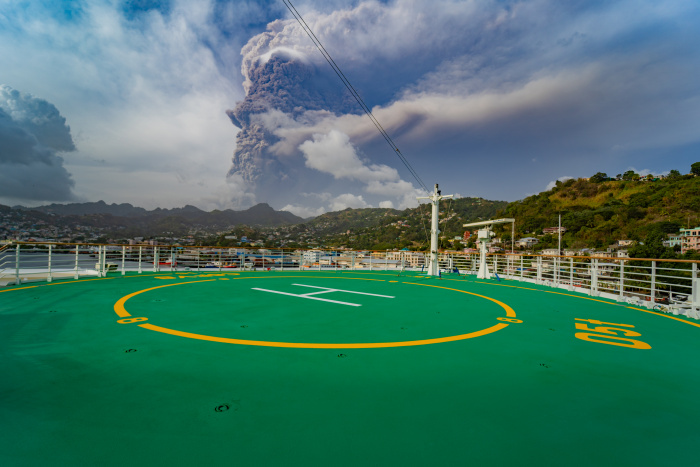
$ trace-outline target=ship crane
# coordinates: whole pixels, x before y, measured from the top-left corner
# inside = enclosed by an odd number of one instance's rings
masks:
[[[501,218],[503,219],[490,220],[479,222],[464,224],[463,227],[484,227],[478,230],[478,237],[480,245],[480,264],[477,276],[478,279],[490,279],[491,277],[486,260],[486,255],[488,244],[495,235],[491,229],[494,224],[512,223],[514,228],[515,218]]]

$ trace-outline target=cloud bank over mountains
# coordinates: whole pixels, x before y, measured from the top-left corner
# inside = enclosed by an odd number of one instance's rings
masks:
[[[76,150],[67,121],[52,104],[46,101],[18,91],[8,86],[0,85],[0,196],[18,200],[59,201],[71,201],[74,197],[72,190],[74,182],[65,167],[60,153]]]

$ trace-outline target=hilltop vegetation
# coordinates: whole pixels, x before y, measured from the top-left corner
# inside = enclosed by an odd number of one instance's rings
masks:
[[[676,233],[681,227],[696,227],[700,217],[700,177],[679,174],[674,177],[652,180],[640,179],[599,181],[601,177],[593,177],[589,180],[581,179],[558,182],[552,189],[508,205],[499,215],[516,218],[516,238],[541,234],[543,228],[557,226],[559,212],[562,216],[562,224],[567,230],[562,239],[563,248],[604,248],[620,239],[643,241],[651,236],[664,237],[668,233]],[[538,247],[554,246],[555,239],[545,235]],[[503,238],[510,238],[509,232],[503,230]]]

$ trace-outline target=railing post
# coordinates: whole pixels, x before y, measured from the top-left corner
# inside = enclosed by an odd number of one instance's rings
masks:
[[[623,302],[624,300],[624,271],[625,261],[621,259],[620,263],[619,278],[619,295],[617,301],[619,302]]]
[[[107,252],[106,245],[102,245],[102,253],[101,266],[100,266],[102,273],[102,277],[106,277],[107,271],[106,262]]]
[[[520,258],[520,281],[522,281],[524,277],[524,257],[521,253]]]
[[[52,280],[52,253],[53,245],[49,243],[48,262],[48,271],[47,282],[51,282]]]
[[[496,254],[494,254],[493,258],[494,272],[497,276],[498,274],[498,255]]]
[[[692,284],[691,299],[691,304],[693,313],[696,318],[700,307],[700,285],[698,279],[698,263],[692,263],[692,279],[691,286]]]
[[[16,246],[16,250],[15,275],[15,283],[16,285],[20,285],[21,281],[20,280],[20,246],[19,242]]]
[[[102,245],[98,245],[97,260],[96,268],[98,277],[102,277]]]
[[[569,286],[568,291],[573,291],[574,290],[574,286],[573,282],[574,278],[574,260],[572,256],[570,259]]]
[[[593,258],[591,261],[591,281],[589,295],[593,296],[597,296],[598,287],[598,283],[597,278],[598,280],[597,258]]]
[[[536,282],[537,284],[541,284],[542,280],[542,258],[541,256],[537,256],[537,269]]]
[[[651,264],[651,276],[650,297],[650,301],[649,308],[653,308],[655,302],[656,274],[656,261],[652,261]]]
[[[75,264],[74,268],[75,270],[74,275],[74,279],[77,280],[79,279],[79,246],[77,243],[75,246]]]
[[[174,249],[171,245],[170,252],[170,268],[171,272],[176,268],[175,259]]]
[[[138,265],[138,274],[141,274],[142,272],[142,246],[139,246],[139,250]]]
[[[554,259],[555,272],[554,275],[554,283],[556,288],[559,288],[559,275],[560,271],[559,264],[560,259],[557,255]]]
[[[125,275],[125,258],[126,248],[123,244],[122,246],[122,263],[121,267],[122,271],[121,270],[122,275]]]
[[[159,250],[158,246],[153,246],[153,272],[159,272]]]

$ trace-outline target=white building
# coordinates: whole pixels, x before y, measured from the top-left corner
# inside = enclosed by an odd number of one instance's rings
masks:
[[[326,253],[321,250],[307,250],[303,252],[303,259],[305,263],[311,262],[312,263],[318,262],[320,257],[326,255],[324,254]]]
[[[526,237],[516,241],[514,245],[525,248],[528,248],[540,242],[539,241],[538,239],[533,237]]]

